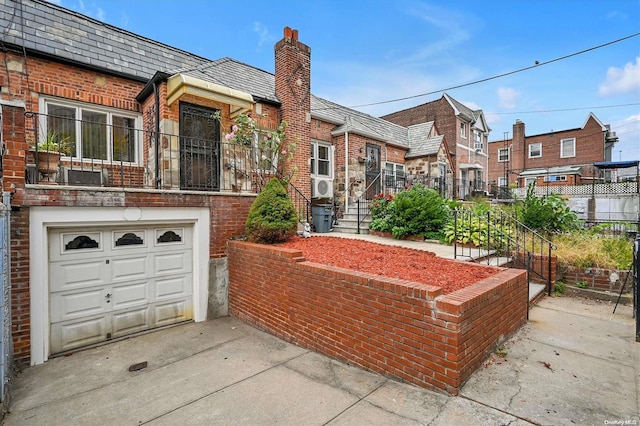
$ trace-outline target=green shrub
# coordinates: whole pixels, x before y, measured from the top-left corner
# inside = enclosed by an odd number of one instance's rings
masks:
[[[528,188],[526,198],[518,208],[518,219],[531,229],[547,234],[553,234],[570,231],[577,229],[579,221],[576,214],[570,210],[565,200],[557,194],[552,194],[545,197],[537,197],[535,194],[535,184],[531,184]]]
[[[587,281],[578,281],[576,284],[577,287],[582,289],[586,289],[589,285]]]
[[[374,196],[371,205],[372,221],[368,229],[383,232],[390,232],[396,238],[400,239],[409,235],[426,237],[439,240],[443,238],[443,229],[450,216],[450,210],[448,202],[444,199],[434,189],[429,189],[422,185],[416,185],[393,196],[381,194]]]
[[[249,241],[261,243],[272,244],[286,241],[292,237],[296,233],[298,219],[296,210],[285,189],[281,182],[277,179],[272,179],[267,184],[264,189],[257,197],[250,209],[246,224],[246,231]]]
[[[475,205],[468,209],[458,209],[458,220],[457,224],[453,221],[449,221],[444,229],[445,242],[451,244],[455,241],[462,244],[472,244],[478,247],[489,249],[503,249],[507,247],[512,236],[513,232],[509,224],[501,222],[498,215],[492,214],[494,209],[486,203],[483,203]]]
[[[566,284],[562,281],[556,281],[554,291],[554,295],[560,295],[565,293],[565,288]]]
[[[395,238],[402,238],[408,235],[425,236],[435,232],[440,232],[444,226],[448,221],[450,213],[446,201],[434,190],[421,185],[415,185],[409,189],[399,192],[393,200],[392,205],[393,222],[392,233]]]
[[[393,226],[395,226],[395,218],[393,196],[380,193],[380,194],[374,196],[371,205],[371,211],[372,221],[369,227],[370,230],[382,232],[392,232]]]

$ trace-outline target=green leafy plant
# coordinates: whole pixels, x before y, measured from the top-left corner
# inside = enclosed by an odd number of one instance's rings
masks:
[[[290,161],[293,157],[297,148],[297,144],[291,138],[287,138],[285,131],[288,125],[287,121],[282,121],[275,130],[267,130],[258,128],[256,120],[249,114],[244,113],[237,116],[234,121],[231,132],[225,135],[225,140],[231,143],[239,145],[247,148],[255,147],[257,151],[257,161],[256,168],[262,172],[273,173],[278,172],[281,179],[286,185],[297,171],[297,167],[288,168]],[[219,114],[215,117],[219,120]]]
[[[576,284],[577,287],[582,289],[586,289],[589,285],[587,281],[585,280],[581,281],[578,281]]]
[[[563,281],[557,281],[555,282],[554,291],[554,295],[559,296],[557,295],[561,295],[565,293],[566,285]]]
[[[56,132],[53,132],[48,134],[43,140],[37,143],[37,151],[42,151],[59,152],[62,154],[68,155],[70,153],[71,149],[69,142],[69,137],[63,137]]]
[[[396,224],[395,219],[395,205],[393,201],[393,195],[380,193],[373,197],[370,208],[371,210],[372,221],[369,226],[370,230],[381,232],[387,232],[391,233],[393,228]]]
[[[545,197],[537,197],[535,194],[535,183],[528,186],[526,198],[517,208],[517,218],[530,228],[548,235],[571,231],[578,228],[579,222],[576,214],[570,210],[565,200],[557,194],[552,194]]]
[[[280,180],[274,178],[270,180],[251,206],[246,223],[246,231],[248,239],[253,242],[269,244],[273,244],[286,241],[292,237],[296,233],[298,218],[297,213],[294,205],[287,193],[285,188]]]
[[[500,221],[499,216],[492,214],[494,209],[485,203],[477,204],[468,209],[461,209],[457,210],[458,222],[450,221],[444,226],[444,232],[445,242],[451,244],[454,242],[461,244],[469,244],[488,249],[501,249],[506,248],[513,233],[511,226],[507,223]]]
[[[395,197],[393,201],[393,211],[395,223],[392,229],[392,233],[395,238],[402,238],[408,235],[421,236],[426,236],[430,233],[440,231],[448,221],[450,213],[446,202],[437,192],[422,185],[414,185],[409,189],[399,192]]]

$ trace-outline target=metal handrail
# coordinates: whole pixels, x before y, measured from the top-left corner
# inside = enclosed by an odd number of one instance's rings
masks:
[[[487,211],[486,216],[477,214],[469,209],[456,209],[454,213],[454,258],[458,257],[459,250],[463,256],[465,247],[459,247],[458,241],[460,237],[459,228],[464,224],[464,220],[468,220],[469,229],[472,229],[471,223],[474,218],[480,222],[486,224],[486,232],[476,234],[478,238],[485,236],[485,242],[477,248],[479,257],[487,255],[491,249],[506,254],[514,261],[519,260],[520,256],[524,257],[523,262],[527,267],[528,272],[527,277],[532,272],[541,278],[546,279],[550,295],[551,287],[552,250],[557,248],[553,243],[512,216],[502,211],[496,212]],[[531,266],[530,261],[525,261],[532,256],[538,256],[541,260],[535,264],[539,266],[539,270]],[[545,278],[542,259],[543,256],[547,256],[547,273]],[[469,248],[469,258],[474,250]],[[504,230],[512,230],[513,234]]]
[[[363,221],[370,215],[371,211],[370,206],[371,202],[365,198],[366,197],[373,185],[381,179],[382,175],[382,170],[371,182],[365,189],[362,195],[356,200],[357,208],[357,233],[360,234],[361,229],[360,227]]]
[[[333,220],[334,220],[333,224],[337,226],[340,212],[340,205],[339,200],[345,195],[345,207],[347,204],[347,199],[349,192],[355,184],[361,183],[361,180],[353,180],[347,187],[344,191],[334,193],[333,204]],[[346,207],[345,210],[346,213]]]

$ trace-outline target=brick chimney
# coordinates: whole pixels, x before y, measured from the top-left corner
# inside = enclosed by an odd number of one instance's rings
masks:
[[[297,167],[298,171],[292,182],[306,197],[311,198],[311,186],[309,160],[311,154],[310,135],[311,122],[310,107],[310,60],[311,48],[298,41],[298,31],[285,26],[283,39],[275,44],[275,86],[276,94],[281,102],[281,118],[289,124],[285,131],[287,139],[292,140],[297,144],[296,154],[290,167]]]
[[[526,167],[526,160],[528,153],[526,152],[525,139],[525,123],[518,119],[517,119],[513,126],[512,135],[513,133],[512,144],[512,155],[513,157],[511,166],[513,170],[524,170]]]

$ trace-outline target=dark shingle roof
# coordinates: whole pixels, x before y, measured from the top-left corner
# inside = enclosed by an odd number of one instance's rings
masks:
[[[407,129],[403,127],[387,121],[383,119],[369,115],[312,95],[311,100],[311,112],[313,116],[332,123],[339,125],[333,132],[348,131],[403,147],[408,147]]]
[[[430,137],[434,122],[430,122],[413,125],[408,127],[408,140],[410,149],[405,158],[407,159],[431,155],[436,155],[443,141],[444,136],[441,135]]]
[[[123,75],[142,81],[148,80],[158,71],[169,71],[182,68],[192,68],[210,62],[210,60],[115,27],[53,4],[39,0],[0,0],[0,23],[2,44],[18,46],[40,54],[60,58]]]
[[[275,94],[275,75],[230,58],[224,58],[208,63],[195,68],[171,70],[173,74],[180,72],[206,81],[210,81],[231,88],[247,92],[256,97],[274,102],[280,102]]]
[[[0,0],[1,47],[25,48],[31,53],[68,61],[107,72],[146,82],[158,73],[170,75],[181,73],[248,93],[257,98],[273,102],[279,102],[275,92],[275,75],[229,58],[210,60],[138,35],[42,0]],[[406,128],[312,95],[311,100],[312,115],[337,125],[337,131],[345,130],[400,146],[409,148],[409,136]]]

